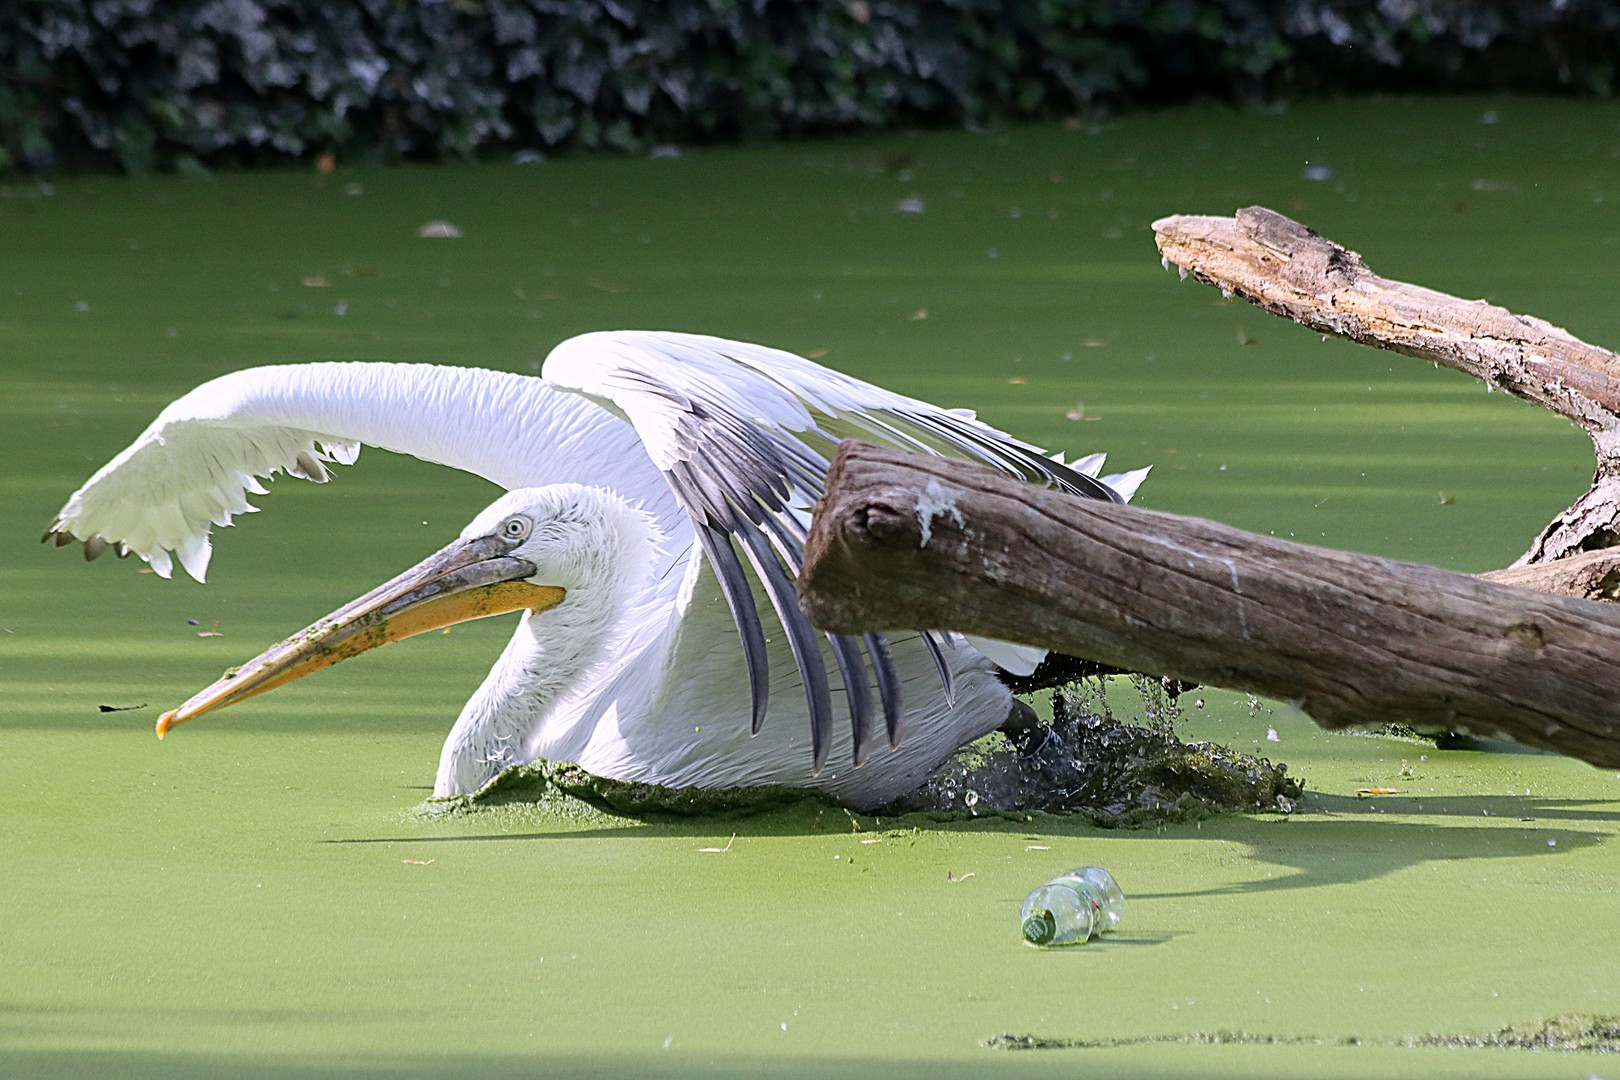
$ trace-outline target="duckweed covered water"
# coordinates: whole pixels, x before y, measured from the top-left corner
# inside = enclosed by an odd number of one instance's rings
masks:
[[[1078,819],[986,813],[876,823],[808,805],[677,821],[519,812],[422,817],[440,742],[510,630],[504,619],[406,643],[190,725],[159,745],[151,721],[222,671],[442,545],[493,495],[484,482],[370,450],[325,487],[285,480],[219,542],[206,589],[40,546],[36,538],[69,492],[179,394],[214,375],[256,363],[351,358],[473,363],[527,372],[570,333],[629,325],[709,332],[776,344],[1072,452],[1107,448],[1117,469],[1155,463],[1141,502],[1298,539],[1473,571],[1507,564],[1588,482],[1586,439],[1564,422],[1452,374],[1310,335],[1161,270],[1147,224],[1162,215],[1269,204],[1362,253],[1375,270],[1541,316],[1599,343],[1620,343],[1609,256],[1620,242],[1620,135],[1610,103],[1454,99],[1324,104],[1265,114],[1199,107],[1100,124],[684,152],[677,161],[607,160],[186,178],[59,178],[0,190],[0,673],[0,852],[0,1071],[24,1076],[845,1075],[1073,1075],[1068,1054],[995,1055],[981,1044],[994,1031],[1098,1042],[1084,1065],[1116,1076],[1604,1075],[1606,1058],[1397,1043],[1411,1034],[1526,1030],[1547,1016],[1617,1014],[1614,843],[1620,824],[1620,778],[1560,758],[1328,735],[1288,708],[1210,691],[1179,734],[1286,762],[1310,784],[1294,813],[1193,819],[1123,832]],[[1113,868],[1130,887],[1131,921],[1085,950],[1041,955],[1012,930],[1020,896],[1057,872],[1086,862]],[[1275,1044],[1143,1041],[1226,1031],[1267,1032]],[[1483,949],[1469,930],[1534,910]],[[461,239],[416,235],[432,219],[456,224]]]

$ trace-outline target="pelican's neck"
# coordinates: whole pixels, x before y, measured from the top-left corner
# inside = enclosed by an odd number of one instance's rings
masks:
[[[515,633],[483,683],[463,709],[444,746],[435,786],[436,797],[474,792],[505,769],[541,756],[574,761],[591,735],[591,726],[566,705],[595,685],[628,643],[634,615],[646,590],[647,568],[652,565],[660,537],[649,515],[601,488],[580,488],[600,533],[585,550],[573,550],[569,564],[560,575],[545,568],[531,580],[538,584],[560,584],[567,591],[564,600],[542,613],[526,612]]]

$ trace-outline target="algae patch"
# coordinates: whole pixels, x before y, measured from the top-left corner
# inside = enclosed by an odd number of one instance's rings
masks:
[[[1035,811],[1085,815],[1102,826],[1132,828],[1221,813],[1266,811],[1291,812],[1302,793],[1302,782],[1287,775],[1287,766],[1207,742],[1185,743],[1174,734],[1174,700],[1143,687],[1149,721],[1147,727],[1118,720],[1104,707],[1100,713],[1092,711],[1105,699],[1084,681],[1059,688],[1053,695],[1053,722],[1045,741],[1022,753],[1000,736],[962,751],[916,791],[881,809],[882,814],[959,810]]]
[[[1485,1034],[1428,1035],[1378,1039],[1343,1036],[1331,1038],[1253,1033],[1244,1031],[1222,1030],[1117,1038],[1075,1039],[1004,1033],[985,1040],[982,1045],[999,1050],[1105,1049],[1148,1044],[1228,1045],[1311,1045],[1522,1049],[1566,1053],[1620,1053],[1620,1017],[1571,1013],[1523,1025],[1510,1025]]]
[[[1487,1047],[1585,1053],[1620,1053],[1620,1016],[1569,1013],[1526,1025],[1510,1025],[1483,1035],[1428,1035],[1401,1041],[1400,1045],[1460,1047]]]
[[[576,813],[581,804],[607,814],[630,818],[707,816],[743,816],[811,802],[832,805],[830,801],[808,790],[774,786],[709,789],[692,787],[672,788],[652,784],[599,777],[570,762],[540,760],[505,771],[476,793],[428,803],[429,812],[450,813],[518,806]]]
[[[1329,1039],[1305,1036],[1271,1035],[1229,1030],[1214,1030],[1178,1034],[1092,1039],[1076,1039],[1005,1033],[984,1040],[982,1046],[997,1050],[1043,1050],[1106,1049],[1153,1044],[1222,1045],[1353,1045],[1360,1043],[1352,1037]]]

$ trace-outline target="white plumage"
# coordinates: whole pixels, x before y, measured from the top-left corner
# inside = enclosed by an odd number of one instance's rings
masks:
[[[1066,466],[961,412],[896,395],[790,354],[754,345],[682,333],[620,332],[583,335],[556,346],[538,378],[478,369],[383,363],[326,363],[256,368],[217,378],[170,404],[137,440],[74,493],[46,533],[60,544],[79,538],[92,558],[108,548],[138,555],[167,577],[175,561],[200,582],[207,572],[211,525],[227,525],[278,471],[324,482],[330,463],[351,464],[365,443],[472,472],[510,491],[465,529],[461,538],[535,570],[525,580],[567,591],[561,603],[526,614],[500,659],[464,710],[446,744],[435,791],[443,796],[477,788],[507,766],[542,757],[571,760],[600,775],[678,786],[795,785],[819,788],[859,808],[878,805],[916,786],[954,749],[1002,724],[1012,703],[989,658],[961,639],[917,634],[844,638],[812,632],[791,598],[805,528],[836,442],[846,436],[987,461],[1018,477],[1104,498],[1129,498],[1147,470],[1096,480],[1101,455]],[[489,535],[516,515],[536,530],[520,549]],[[851,752],[829,757],[833,713],[851,716]],[[984,647],[1010,664],[1030,652]],[[891,738],[877,739],[873,719],[882,715]]]

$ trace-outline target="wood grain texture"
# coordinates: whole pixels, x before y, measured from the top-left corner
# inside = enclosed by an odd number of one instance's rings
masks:
[[[1425,566],[1310,547],[1203,520],[1073,497],[1019,482],[982,466],[849,442],[841,447],[813,521],[800,582],[801,604],[818,627],[848,633],[923,627],[963,631],[1035,645],[1133,670],[1260,694],[1294,703],[1326,728],[1398,723],[1514,739],[1608,767],[1620,767],[1620,613],[1610,605],[1563,598]]]

